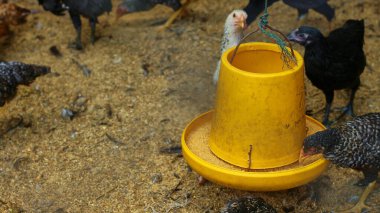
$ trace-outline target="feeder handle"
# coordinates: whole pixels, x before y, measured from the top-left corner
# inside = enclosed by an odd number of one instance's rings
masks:
[[[233,61],[240,46],[246,38],[247,38],[253,34],[259,31],[260,29],[261,28],[257,28],[257,29],[251,32],[250,32],[241,39],[238,44],[234,50],[233,54],[230,61],[230,63],[231,65]],[[288,39],[283,33],[276,29],[268,25],[265,25],[265,27],[269,28],[269,29],[278,33],[282,36],[283,36],[287,43],[288,43],[291,50],[291,53],[294,58],[295,56],[294,51],[291,43]]]
[[[250,32],[241,39],[238,44],[235,48],[232,56],[230,62],[231,65],[234,59],[234,57],[235,57],[240,45],[242,44],[244,40],[253,34],[259,31],[259,28],[258,28],[254,31]]]
[[[286,36],[280,31],[268,25],[266,25],[266,27],[273,31],[274,31],[280,34],[285,40],[289,45],[289,48],[290,46],[292,56],[295,58],[295,56],[293,48],[291,43],[288,39],[287,36]]]

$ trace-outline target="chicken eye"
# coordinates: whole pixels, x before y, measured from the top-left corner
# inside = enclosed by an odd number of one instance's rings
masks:
[[[235,12],[234,14],[233,12],[233,18],[237,17],[236,16]]]
[[[298,35],[300,38],[306,38],[307,37],[306,34],[302,33]]]

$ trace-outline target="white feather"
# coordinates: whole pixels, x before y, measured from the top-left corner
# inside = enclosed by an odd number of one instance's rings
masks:
[[[244,29],[240,26],[236,26],[235,21],[235,17],[244,17],[244,21],[247,17],[247,15],[245,11],[241,10],[235,10],[229,14],[225,22],[224,31],[221,44],[221,55],[228,49],[237,45],[243,36],[243,33]],[[216,69],[213,76],[213,83],[216,85],[218,81],[221,64],[221,63],[220,59],[217,64]]]

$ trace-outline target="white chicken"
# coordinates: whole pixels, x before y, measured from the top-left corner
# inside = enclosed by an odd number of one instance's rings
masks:
[[[233,10],[228,16],[225,22],[223,38],[222,37],[221,48],[221,54],[222,56],[223,52],[232,47],[236,46],[243,37],[244,35],[243,33],[247,26],[246,20],[248,16],[246,12],[242,10]],[[221,61],[219,60],[213,77],[213,81],[215,85],[217,84],[219,76],[220,69],[220,65]]]

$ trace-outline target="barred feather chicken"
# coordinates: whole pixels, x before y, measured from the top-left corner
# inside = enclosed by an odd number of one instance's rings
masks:
[[[257,197],[243,197],[238,199],[229,201],[226,205],[221,211],[221,213],[276,213],[276,210],[262,199],[263,198]]]
[[[221,49],[220,47],[221,54],[230,48],[236,46],[243,37],[244,36],[243,32],[247,27],[246,18],[247,20],[247,14],[245,11],[241,10],[233,10],[228,16],[225,22],[224,31],[221,44]],[[220,59],[217,64],[217,66],[213,76],[213,83],[216,85],[218,81],[219,77],[220,68],[221,64]]]
[[[357,205],[352,209],[346,212],[361,212],[362,208],[369,208],[364,204],[365,200],[374,187],[380,170],[380,113],[371,113],[365,115],[359,116],[337,127],[318,132],[308,137],[304,141],[304,147],[301,153],[301,159],[314,154],[322,152],[325,158],[335,164],[342,167],[351,168],[363,172],[365,178],[355,184],[359,186],[368,186]]]
[[[89,19],[91,30],[91,43],[94,44],[96,39],[95,34],[96,25],[98,22],[97,18],[101,15],[106,12],[110,12],[112,9],[112,4],[111,0],[38,0],[39,4],[42,5],[45,10],[49,11],[58,16],[63,15],[66,8],[69,12],[71,20],[77,33],[77,36],[75,42],[72,46],[79,50],[84,49],[81,40],[81,27],[82,25],[80,16],[83,16]]]
[[[187,6],[190,2],[190,0],[186,0],[182,5],[180,1],[181,0],[125,0],[120,4],[118,6],[116,12],[116,18],[118,19],[122,16],[126,14],[151,10],[153,8],[158,4],[167,6],[171,8],[176,12],[171,15],[171,16],[161,28],[162,29],[164,29],[169,28],[176,18],[183,14],[184,11]]]
[[[366,64],[366,57],[363,50],[364,40],[364,20],[348,20],[343,26],[332,31],[327,38],[317,29],[305,26],[298,28],[288,35],[288,39],[297,43],[305,47],[304,57],[306,74],[314,86],[323,91],[326,99],[326,104],[323,122],[326,125],[330,125],[329,116],[332,103],[334,96],[334,90],[348,89],[352,90],[349,102],[343,110],[342,117],[345,113],[354,116],[353,103],[356,92],[360,85],[360,76],[364,71]]]
[[[18,85],[28,85],[32,83],[38,76],[44,75],[50,72],[50,68],[49,67],[23,63],[19,62],[0,62],[0,106],[3,106],[7,102],[11,100],[16,94]]]
[[[1,3],[0,6],[0,37],[3,37],[9,35],[11,31],[10,30],[9,26],[12,25],[17,25],[22,24],[26,22],[26,18],[32,11],[28,9],[20,7],[15,4],[11,3]]]

